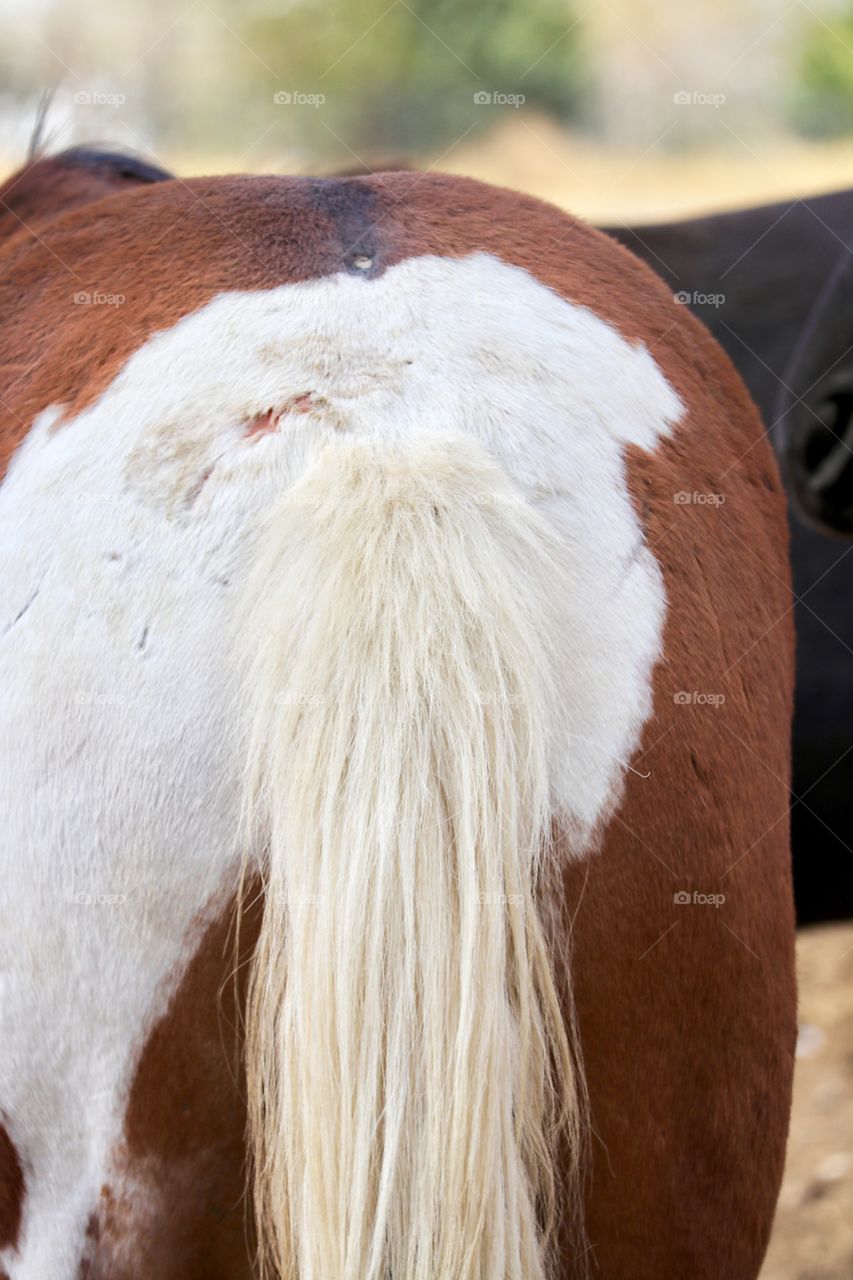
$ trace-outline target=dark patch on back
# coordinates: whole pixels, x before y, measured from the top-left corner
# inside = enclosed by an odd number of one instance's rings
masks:
[[[20,1230],[23,1204],[25,1197],[25,1180],[18,1153],[4,1126],[0,1123],[0,1248],[13,1248],[17,1246]]]
[[[311,203],[330,221],[339,242],[342,265],[348,272],[370,278],[380,274],[387,264],[387,255],[377,223],[380,210],[375,191],[363,183],[349,179],[334,178],[309,180]]]

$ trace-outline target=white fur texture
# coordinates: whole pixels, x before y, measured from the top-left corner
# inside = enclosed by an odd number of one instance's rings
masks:
[[[552,751],[560,736],[561,635],[566,607],[562,544],[480,447],[466,438],[418,436],[404,443],[344,436],[327,447],[277,508],[250,580],[243,632],[246,662],[245,700],[255,710],[249,758],[250,845],[264,848],[264,920],[252,971],[247,1044],[248,1086],[262,1255],[271,1275],[303,1280],[435,1280],[544,1280],[546,1246],[536,1215],[554,1209],[554,1159],[560,1116],[569,1121],[565,1144],[578,1166],[583,1102],[535,897],[550,843]],[[580,1202],[576,1179],[566,1170],[560,1197]]]
[[[61,413],[50,409],[33,426],[0,490],[0,842],[5,872],[0,889],[0,1105],[28,1176],[21,1251],[0,1258],[13,1280],[72,1280],[87,1218],[109,1173],[130,1079],[151,1022],[163,1011],[198,935],[198,921],[236,885],[239,864],[238,809],[244,713],[238,701],[237,658],[227,647],[245,578],[275,503],[302,474],[318,446],[344,432],[402,441],[424,431],[478,440],[564,542],[566,599],[562,701],[565,740],[553,755],[552,797],[582,854],[619,796],[624,770],[651,709],[651,672],[660,650],[665,603],[660,571],[646,546],[627,493],[623,449],[628,442],[652,450],[682,409],[648,352],[631,346],[587,309],[564,302],[522,271],[483,254],[464,259],[412,258],[372,281],[343,275],[262,292],[227,294],[143,344],[95,405],[51,432]],[[244,428],[253,416],[278,407],[285,411],[275,432],[248,440]],[[310,394],[309,413],[286,408]]]

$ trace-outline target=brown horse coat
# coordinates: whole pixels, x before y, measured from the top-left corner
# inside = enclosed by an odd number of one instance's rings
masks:
[[[32,450],[70,449],[68,464],[46,478],[54,507],[72,527],[81,505],[72,440],[85,413],[119,390],[129,361],[151,338],[226,296],[344,277],[370,291],[390,272],[427,255],[452,263],[480,253],[515,268],[652,359],[684,411],[649,448],[627,441],[622,452],[625,482],[645,550],[659,567],[666,604],[658,659],[651,675],[651,703],[614,806],[583,848],[568,827],[560,834],[564,916],[573,920],[572,981],[592,1114],[585,1215],[592,1272],[606,1280],[749,1280],[757,1275],[770,1229],[784,1159],[795,1035],[793,928],[788,847],[788,793],[792,652],[784,499],[758,415],[726,357],[704,329],[634,257],[589,227],[533,199],[439,174],[394,173],[334,180],[243,178],[150,181],[76,163],[74,157],[39,160],[0,193],[0,458],[0,503],[25,483]],[[238,878],[231,862],[174,943],[177,960],[140,1013],[109,1108],[94,1104],[69,1042],[35,1030],[21,1050],[33,1106],[0,1095],[0,1267],[11,1280],[37,1280],[37,1258],[51,1262],[53,1280],[235,1280],[252,1275],[240,1057],[234,996],[231,923]],[[52,984],[68,971],[78,1026],[103,1026],[116,995],[109,951],[76,968],[94,927],[116,946],[130,929],[143,970],[161,935],[131,922],[149,876],[156,887],[159,864],[144,853],[138,880],[117,884],[105,869],[37,936],[17,939],[10,963],[25,985],[33,1029],[52,1014]],[[79,1134],[114,1126],[89,1205],[56,1206],[66,1236],[45,1253],[44,1216],[51,1208],[41,1162],[55,1157],[31,1116],[75,1106],[74,1133],[57,1137],[72,1154]],[[74,793],[54,783],[51,760],[98,749],[92,738],[70,736],[35,754],[46,772],[14,779],[20,810],[75,808]],[[20,886],[37,860],[62,844],[9,848],[1,912],[14,922]],[[40,605],[12,589],[3,601],[0,628],[11,638],[38,624]],[[70,579],[64,618],[99,615],[98,580]],[[51,732],[57,721],[39,722],[39,688],[50,672],[37,644],[27,694],[32,736]],[[307,414],[308,384],[291,403],[248,414],[245,435],[274,431],[284,411]],[[0,742],[5,770],[15,770],[24,719],[13,709]],[[139,661],[172,642],[139,614]],[[171,466],[168,422],[139,467]],[[578,1274],[568,1243],[553,1272],[562,1280]],[[1,1032],[0,1057],[21,1037],[20,1018]],[[0,526],[16,565],[31,553]],[[115,543],[115,573],[132,557],[132,545]],[[199,783],[198,818],[217,801]],[[247,964],[255,925],[250,918],[241,933]],[[158,753],[189,751],[179,732]],[[122,789],[115,784],[103,803],[121,807]],[[132,701],[114,709],[132,718]]]

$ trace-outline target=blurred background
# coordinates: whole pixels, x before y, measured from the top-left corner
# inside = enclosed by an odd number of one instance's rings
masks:
[[[698,0],[678,7],[663,0],[480,0],[474,5],[434,0],[126,0],[92,9],[87,0],[3,0],[0,4],[0,162],[14,166],[25,150],[36,100],[45,87],[58,88],[51,119],[62,141],[99,139],[132,147],[187,175],[232,170],[314,172],[408,160],[523,187],[594,219],[656,217],[853,184],[853,3],[840,0]]]
[[[0,0],[0,172],[22,164],[42,94],[53,90],[47,132],[51,148],[92,140],[129,149],[185,176],[239,171],[314,174],[406,164],[462,173],[531,192],[596,221],[650,221],[853,186],[853,0],[697,0],[681,6],[666,0],[478,0],[476,6],[445,0],[125,0],[93,9],[88,0]],[[801,1028],[792,1137],[775,1231],[762,1280],[851,1280],[853,1276],[853,926],[841,924],[803,930],[800,937]]]

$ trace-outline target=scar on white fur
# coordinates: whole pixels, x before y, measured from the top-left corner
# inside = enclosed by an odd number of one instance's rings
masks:
[[[313,391],[307,391],[293,396],[278,408],[271,408],[255,415],[248,421],[245,431],[246,438],[250,438],[276,431],[283,416],[287,413],[294,413],[307,414],[320,407],[325,403],[322,397],[318,397]]]

